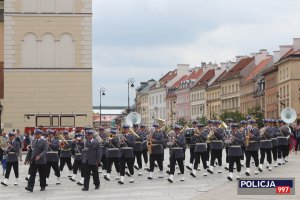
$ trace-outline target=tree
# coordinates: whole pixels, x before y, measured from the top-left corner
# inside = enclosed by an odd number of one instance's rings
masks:
[[[247,114],[251,116],[254,120],[255,119],[257,124],[259,128],[263,127],[263,122],[264,114],[263,114],[260,106],[259,105],[253,108],[249,109],[248,110]]]
[[[183,126],[184,126],[188,123],[185,119],[184,117],[180,117],[178,120],[177,124]]]
[[[204,117],[197,117],[197,121],[202,124],[206,124],[206,118]]]
[[[226,111],[224,112],[219,116],[222,121],[226,122],[227,117],[228,118],[232,118],[235,123],[239,123],[241,120],[245,119],[245,117],[242,113],[238,111],[232,112],[230,112]]]

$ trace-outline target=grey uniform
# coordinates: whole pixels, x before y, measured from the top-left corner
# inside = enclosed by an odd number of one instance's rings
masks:
[[[33,140],[32,145],[32,151],[31,160],[35,162],[35,164],[46,164],[46,156],[48,148],[47,140],[39,138],[41,139],[36,140],[38,139]],[[35,159],[38,155],[40,158],[40,159],[35,161]]]
[[[62,150],[61,148],[60,154],[60,158],[69,158],[67,157],[71,158],[72,156],[71,150],[73,143],[72,145],[72,141],[67,140],[68,144],[65,144],[64,148]]]
[[[272,147],[276,147],[278,146],[278,142],[277,137],[280,136],[280,133],[278,128],[276,127],[270,127],[266,130],[272,132],[272,137],[271,139],[272,143]]]
[[[267,129],[270,127],[265,127],[265,130],[261,137],[260,144],[260,148],[263,149],[270,149],[272,148],[272,144],[271,139],[273,135],[271,130],[270,132],[271,129]]]
[[[77,143],[73,142],[72,147],[74,151],[75,155],[74,160],[81,160],[83,159],[83,155],[84,155],[82,151],[84,148],[84,143],[82,139],[81,141],[75,142]]]
[[[259,142],[261,138],[260,133],[258,128],[253,128],[251,131],[252,138],[251,138],[248,146],[246,146],[246,151],[258,151],[259,149]]]
[[[152,138],[156,140],[157,141],[153,141],[152,144],[152,154],[163,154],[163,150],[164,138],[164,134],[161,132],[154,132]]]
[[[193,136],[191,139],[191,143],[195,145],[195,150],[193,151],[198,152],[205,152],[207,150],[206,143],[207,138],[208,134],[208,131],[204,130],[203,129],[199,136],[195,134]]]
[[[100,163],[102,154],[101,151],[100,145],[98,141],[94,139],[90,141],[86,141],[85,147],[85,151],[82,162],[89,165],[96,165],[96,164]]]
[[[242,155],[242,151],[241,146],[242,146],[244,142],[244,138],[242,133],[240,132],[235,132],[237,133],[232,133],[232,136],[233,138],[230,144],[229,143],[228,152],[228,156],[240,156]]]
[[[289,127],[285,126],[283,126],[278,129],[281,131],[279,136],[278,137],[278,145],[287,145],[289,144],[288,139],[288,138],[290,135],[290,131]]]
[[[7,162],[17,162],[18,160],[18,154],[19,150],[21,147],[20,142],[19,144],[18,140],[14,139],[14,140],[9,142],[11,145],[11,147],[8,147],[7,150]]]
[[[59,141],[57,139],[53,138],[52,138],[49,145],[47,154],[46,159],[47,162],[58,162],[59,160],[58,154],[59,146]]]
[[[221,128],[217,128],[215,131],[214,136],[210,144],[210,149],[215,150],[222,149],[223,147],[223,142],[225,134],[225,133],[224,129]]]

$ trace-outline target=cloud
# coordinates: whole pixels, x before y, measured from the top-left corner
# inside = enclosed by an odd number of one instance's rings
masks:
[[[192,66],[197,65],[204,61],[221,62],[234,59],[235,55],[243,55],[255,52],[262,48],[266,48],[271,52],[278,49],[279,44],[292,44],[292,37],[300,37],[300,18],[299,13],[300,1],[296,0],[266,0],[262,1],[258,0],[213,0],[207,1],[193,0],[98,0],[93,2],[94,13],[93,22],[93,68],[94,106],[99,104],[97,89],[104,86],[108,91],[104,101],[110,105],[127,105],[127,86],[126,81],[131,77],[135,78],[137,86],[140,81],[145,81],[152,78],[157,79],[170,70],[174,69],[177,63],[186,63]],[[131,103],[135,93],[131,91]]]

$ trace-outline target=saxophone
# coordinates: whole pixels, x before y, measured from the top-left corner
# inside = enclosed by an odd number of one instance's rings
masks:
[[[152,154],[152,144],[153,146],[152,141],[153,133],[150,133],[149,136],[147,145],[147,149],[149,154]]]
[[[215,133],[213,129],[211,130],[210,131],[207,138],[207,143],[212,143],[210,142],[214,139],[212,138],[215,138]]]
[[[251,130],[248,130],[248,131],[245,138],[245,145],[246,147],[249,146],[251,134]]]

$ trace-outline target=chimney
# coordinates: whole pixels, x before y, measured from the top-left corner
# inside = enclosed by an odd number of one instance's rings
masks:
[[[269,55],[268,51],[266,50],[268,49],[260,49],[260,53],[266,56]]]
[[[273,63],[277,63],[275,62],[279,61],[280,57],[280,51],[273,51]]]
[[[278,46],[280,47],[280,58],[284,56],[287,52],[293,48],[293,46],[291,45],[282,45]]]
[[[300,38],[293,38],[293,48],[295,52],[299,50],[300,50]]]
[[[206,66],[206,62],[201,62],[201,67],[205,67]]]
[[[262,61],[266,59],[267,59],[268,55],[267,50],[264,50],[262,53],[261,49],[259,54],[258,52],[255,56],[255,65],[257,65]]]
[[[177,76],[182,77],[180,76],[189,75],[189,64],[177,64]]]

